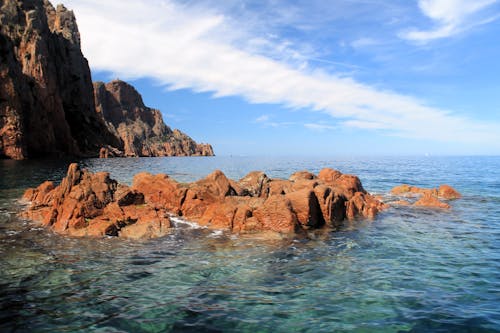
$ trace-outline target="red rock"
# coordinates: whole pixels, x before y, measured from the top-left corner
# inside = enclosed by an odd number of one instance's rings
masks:
[[[289,177],[289,180],[293,182],[300,180],[311,180],[317,178],[315,174],[308,172],[310,171],[303,170],[305,171],[300,171],[296,172]]]
[[[81,51],[80,35],[73,12],[60,5],[55,8],[46,0],[5,0],[1,2],[0,51],[2,58],[0,65],[0,158],[22,159],[35,157],[71,155],[91,157],[142,156],[213,156],[213,148],[208,144],[199,144],[185,134],[177,130],[172,130],[164,124],[160,111],[145,107],[137,91],[131,86],[119,80],[106,84],[98,83],[93,86],[88,63]]]
[[[203,179],[191,184],[188,189],[181,208],[182,215],[196,219],[200,218],[211,204],[221,201],[227,196],[233,196],[237,195],[236,191],[231,187],[231,183],[227,178],[220,170],[216,170]]]
[[[383,210],[389,207],[387,205],[377,200],[369,194],[360,192],[356,192],[353,196],[346,204],[346,217],[351,220],[357,217],[357,216],[372,219],[382,210]]]
[[[272,179],[268,184],[269,187],[268,196],[277,195],[283,195],[292,191],[292,184],[290,181],[286,180],[276,179]]]
[[[47,1],[38,0],[32,1],[6,0],[1,3],[0,46],[2,57],[0,64],[0,156],[16,159],[65,154],[96,156],[99,149],[104,143],[115,144],[119,143],[95,112],[93,97],[93,91],[89,66],[80,49],[80,37],[73,12],[60,5],[55,8]]]
[[[452,187],[448,185],[440,185],[438,189],[438,196],[445,199],[456,199],[461,198],[461,194],[456,190]]]
[[[143,172],[134,176],[133,183],[131,189],[141,193],[144,195],[145,201],[157,207],[164,208],[175,214],[179,214],[181,205],[186,196],[187,189],[182,187],[179,183],[164,174],[151,175],[153,174]]]
[[[265,230],[283,233],[293,233],[299,230],[298,222],[296,214],[293,211],[290,201],[283,196],[279,195],[272,195],[267,198],[263,204],[253,211],[253,215],[260,224],[259,231]]]
[[[295,214],[299,223],[306,229],[312,228],[316,228],[324,225],[325,221],[317,198],[313,190],[306,188],[292,192],[285,195],[286,199],[290,201],[293,211]]]
[[[240,179],[238,183],[239,187],[243,189],[242,195],[249,195],[253,197],[267,197],[269,193],[269,184],[270,180],[266,174],[262,172],[258,171],[253,171],[248,174],[244,177]]]
[[[108,83],[98,82],[94,83],[94,90],[96,110],[109,129],[122,143],[119,148],[123,151],[123,155],[128,157],[147,156],[214,156],[213,149],[209,144],[199,144],[181,131],[170,129],[164,122],[160,111],[145,106],[142,97],[134,87],[123,81],[115,80]]]
[[[321,180],[325,183],[328,184],[333,184],[337,178],[338,179],[342,174],[342,173],[336,170],[335,170],[328,168],[324,168],[319,172],[318,177]]]
[[[430,193],[426,193],[416,202],[413,204],[416,206],[425,207],[436,208],[449,209],[451,206],[448,204],[441,201],[435,196]]]
[[[323,218],[326,224],[331,227],[335,227],[340,226],[341,222],[345,219],[346,205],[346,199],[345,197],[334,192],[331,187],[324,185],[319,185],[314,188],[315,194],[318,200],[319,205],[322,212]]]
[[[99,152],[99,158],[108,158],[109,156],[109,151],[106,147],[102,147]]]
[[[270,180],[262,173],[251,173],[238,182],[231,181],[220,171],[215,171],[199,181],[188,184],[180,184],[163,174],[140,173],[135,176],[132,187],[117,184],[106,172],[92,173],[80,169],[77,164],[71,164],[65,177],[56,188],[52,182],[45,182],[37,188],[26,191],[24,198],[31,201],[31,207],[22,215],[28,218],[36,219],[59,233],[77,236],[115,236],[133,238],[146,238],[159,237],[168,233],[172,227],[168,214],[177,214],[207,227],[239,233],[279,233],[288,234],[307,229],[320,228],[325,224],[331,227],[337,227],[345,217],[352,219],[358,217],[373,218],[378,212],[386,207],[383,203],[364,191],[357,177],[348,175],[330,176],[328,184],[306,172],[297,173],[291,180]]]
[[[416,196],[428,194],[433,195],[437,195],[437,190],[435,189],[429,189],[421,188],[405,184],[394,187],[395,188],[391,189],[391,193],[395,195],[414,196]]]

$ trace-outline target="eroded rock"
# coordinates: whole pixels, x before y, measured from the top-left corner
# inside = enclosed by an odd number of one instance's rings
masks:
[[[213,229],[222,229],[238,233],[273,233],[291,234],[305,230],[327,227],[338,227],[345,218],[352,219],[360,217],[374,218],[378,212],[386,207],[383,203],[365,191],[357,177],[330,170],[323,171],[323,175],[334,175],[323,179],[305,171],[292,175],[291,180],[269,179],[263,172],[252,172],[237,182],[229,179],[218,169],[199,181],[183,185],[163,174],[140,173],[135,176],[131,187],[117,183],[105,172],[93,173],[83,170],[76,164],[71,164],[65,177],[57,187],[51,182],[42,183],[37,189],[28,189],[23,198],[31,202],[29,207],[22,213],[24,217],[37,220],[59,233],[77,236],[116,236],[132,238],[150,238],[164,236],[172,228],[168,214],[175,214]]]

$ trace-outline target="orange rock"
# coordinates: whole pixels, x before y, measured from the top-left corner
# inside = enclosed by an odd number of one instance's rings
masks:
[[[283,233],[291,233],[295,232],[299,229],[297,217],[292,208],[290,201],[281,195],[270,195],[261,206],[254,210],[253,215],[257,220],[260,223],[259,230],[266,230]]]
[[[321,180],[325,183],[328,184],[333,184],[337,178],[339,178],[342,174],[342,173],[336,170],[328,168],[324,168],[319,172],[318,177]]]
[[[133,183],[131,189],[143,194],[145,201],[156,207],[161,207],[166,209],[175,214],[179,214],[181,204],[185,198],[187,189],[182,187],[179,183],[164,174],[153,175],[149,173],[143,172],[134,176]]]
[[[293,210],[297,217],[298,222],[306,229],[311,228],[316,228],[324,225],[325,221],[317,198],[313,190],[306,188],[286,194],[285,198],[289,200],[291,204]]]
[[[418,201],[413,204],[416,206],[425,207],[436,208],[449,209],[451,206],[448,204],[441,201],[435,196],[430,193],[425,193]]]
[[[298,180],[311,180],[317,178],[314,174],[308,171],[304,170],[305,171],[300,171],[296,172],[289,177],[289,180],[293,182],[294,182]]]
[[[45,182],[37,188],[26,191],[24,198],[31,201],[31,207],[22,215],[40,221],[59,233],[77,236],[116,236],[132,238],[153,238],[167,234],[172,226],[168,214],[177,214],[211,228],[224,229],[239,233],[293,233],[305,229],[319,228],[325,225],[337,227],[344,218],[366,217],[373,218],[385,205],[379,200],[364,191],[358,178],[351,175],[343,175],[331,170],[323,170],[323,179],[329,179],[328,183],[306,171],[293,174],[290,180],[271,180],[263,173],[253,172],[236,182],[228,179],[222,172],[217,170],[200,180],[189,184],[181,184],[165,175],[137,174],[131,187],[120,185],[109,177],[109,173],[101,172],[93,174],[79,168],[78,164],[71,164],[65,177],[56,188],[52,182]]]
[[[390,192],[395,195],[400,195],[405,194],[411,192],[412,188],[412,186],[405,184],[401,184],[403,185],[396,186],[392,188]]]
[[[292,191],[292,184],[290,181],[286,180],[277,179],[273,179],[268,183],[269,189],[268,195],[270,196],[275,195],[283,195]]]
[[[391,191],[391,193],[395,195],[414,196],[416,196],[428,194],[433,195],[437,195],[437,190],[435,189],[429,189],[421,188],[414,186],[412,186],[405,184],[394,187]]]
[[[270,180],[266,174],[262,172],[258,171],[253,171],[248,174],[244,177],[239,180],[238,185],[245,191],[240,195],[249,195],[253,197],[266,197],[269,193],[269,184]]]
[[[452,187],[448,185],[440,185],[438,189],[438,196],[445,199],[456,199],[461,198],[461,194]]]
[[[347,202],[346,207],[346,217],[351,220],[358,216],[372,219],[382,210],[387,208],[387,205],[377,200],[369,194],[364,193],[360,192],[356,192],[351,199]]]
[[[346,204],[346,199],[345,197],[334,192],[332,188],[325,185],[319,185],[314,188],[315,194],[317,198],[326,224],[331,227],[338,227],[345,218]]]
[[[99,152],[99,158],[108,158],[109,156],[109,151],[106,147],[102,147]]]

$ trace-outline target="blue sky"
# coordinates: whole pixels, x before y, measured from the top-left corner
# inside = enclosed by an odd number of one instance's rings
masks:
[[[147,105],[161,110],[168,125],[182,130],[198,141],[212,143],[217,155],[284,155],[445,154],[500,154],[500,0],[453,0],[377,1],[373,0],[289,1],[219,1],[211,0],[189,1],[159,0],[142,1],[122,0],[64,0],[65,5],[75,11],[81,34],[83,51],[90,63],[94,80],[107,81],[116,77],[131,82],[141,93]]]

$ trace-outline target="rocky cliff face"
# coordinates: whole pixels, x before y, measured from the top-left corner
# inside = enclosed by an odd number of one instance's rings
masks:
[[[2,0],[0,11],[0,157],[19,159],[50,155],[70,154],[79,155],[95,155],[103,144],[119,145],[119,141],[106,128],[105,124],[95,111],[91,78],[88,64],[80,49],[80,37],[73,12],[60,5],[55,8],[46,0]]]
[[[102,116],[110,132],[114,133],[122,142],[121,148],[125,157],[126,156],[213,156],[212,147],[208,144],[199,144],[185,134],[178,130],[171,130],[163,121],[160,111],[145,106],[141,96],[134,87],[120,80],[116,80],[106,84],[99,82],[94,83],[95,102],[97,113]]]
[[[80,49],[80,36],[73,12],[60,5],[54,8],[48,0],[1,0],[0,5],[0,158],[24,159],[30,157],[37,157],[66,155],[91,156],[105,155],[118,156],[137,156],[214,155],[210,145],[200,145],[179,131],[173,131],[164,124],[159,111],[145,107],[140,96],[134,88],[123,82],[112,82],[106,85],[100,83],[96,84],[96,100],[89,67]],[[96,113],[95,99],[99,104]]]

